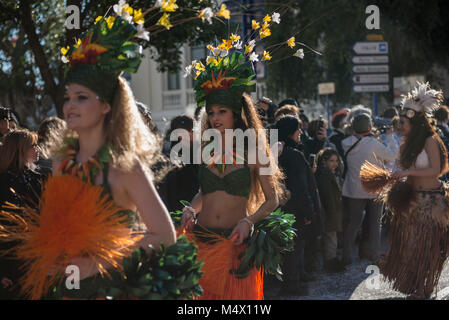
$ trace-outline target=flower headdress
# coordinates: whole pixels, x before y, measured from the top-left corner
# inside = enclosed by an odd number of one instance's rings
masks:
[[[120,3],[120,8],[114,7],[118,16],[110,16],[107,18],[101,16],[96,19],[95,24],[82,34],[75,45],[69,48],[64,48],[60,51],[64,54],[62,60],[69,64],[66,70],[66,84],[75,83],[83,85],[97,93],[100,98],[111,104],[112,104],[113,98],[118,76],[123,72],[128,72],[135,73],[140,65],[142,54],[142,47],[133,39],[137,37],[149,40],[148,33],[143,28],[144,19],[141,10],[135,10],[127,5]],[[137,23],[137,27],[133,24]]]
[[[297,41],[294,36],[279,44],[272,46],[263,51],[263,54],[257,54],[255,50],[257,42],[272,35],[271,28],[274,24],[280,24],[280,13],[275,12],[271,15],[267,14],[260,23],[252,19],[252,32],[250,36],[254,38],[249,41],[244,45],[238,34],[233,34],[227,39],[222,39],[222,43],[217,46],[209,45],[207,47],[211,54],[206,60],[206,66],[196,60],[186,67],[184,77],[194,72],[197,83],[194,89],[198,108],[215,104],[227,107],[237,113],[241,111],[241,97],[244,91],[253,90],[255,83],[254,79],[255,75],[252,63],[260,61],[271,61],[276,50],[283,46],[287,46],[293,49],[299,44],[320,55],[320,53]],[[302,59],[304,58],[304,49],[299,49],[291,55]],[[267,50],[274,47],[272,52]]]
[[[441,90],[437,91],[431,88],[429,82],[423,83],[417,82],[417,86],[410,92],[406,96],[404,95],[401,103],[403,111],[400,113],[405,115],[409,118],[413,118],[416,112],[421,112],[428,116],[431,116],[433,111],[437,109],[440,105],[443,100],[443,94]]]
[[[162,27],[168,30],[176,25],[195,19],[211,22],[212,17],[222,17],[229,20],[230,13],[223,4],[215,14],[210,7],[199,11],[195,17],[170,22],[170,14],[180,9],[174,0],[157,0],[155,6],[142,12],[142,9],[133,9],[124,0],[120,0],[118,4],[113,6],[114,15],[107,17],[100,16],[95,20],[95,24],[82,34],[74,46],[61,49],[63,62],[68,64],[65,83],[77,83],[85,86],[97,93],[100,98],[112,104],[118,76],[123,72],[136,73],[141,61],[143,48],[137,42],[137,37],[149,41],[149,30]],[[144,15],[155,10],[160,10],[162,15],[156,24],[145,30],[145,25]]]
[[[243,53],[235,51],[231,56],[227,56],[221,59],[207,65],[197,79],[197,83],[194,89],[197,103],[199,108],[204,106],[219,105],[227,107],[237,113],[241,111],[241,96],[246,91],[250,91],[255,84],[253,80],[255,73],[251,62],[245,60]]]

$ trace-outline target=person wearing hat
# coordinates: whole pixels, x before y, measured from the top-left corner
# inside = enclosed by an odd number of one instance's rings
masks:
[[[377,196],[364,191],[361,184],[360,175],[361,168],[364,162],[378,163],[384,161],[394,160],[398,157],[399,150],[393,136],[393,131],[390,127],[387,131],[386,146],[371,135],[372,123],[371,117],[365,113],[361,113],[353,118],[352,125],[353,134],[342,141],[344,151],[345,173],[342,193],[345,203],[348,225],[344,227],[343,254],[343,262],[346,266],[352,263],[352,258],[353,248],[357,232],[361,225],[364,218],[363,211],[366,211],[365,219],[369,219],[369,236],[370,258],[371,262],[376,262],[380,256],[380,218],[383,208],[382,203],[374,201]]]
[[[291,192],[291,197],[282,208],[283,211],[293,214],[296,219],[294,226],[298,231],[294,251],[286,254],[283,269],[284,277],[281,289],[281,295],[299,295],[303,296],[308,294],[308,287],[305,282],[311,276],[305,272],[305,264],[304,249],[312,231],[312,222],[319,213],[320,209],[318,203],[314,201],[314,191],[312,188],[316,183],[311,169],[303,153],[299,150],[300,136],[303,132],[300,128],[300,120],[296,117],[289,115],[279,118],[275,126],[278,131],[278,138],[283,146],[281,155],[279,157],[279,165],[285,175],[285,182],[286,188]]]

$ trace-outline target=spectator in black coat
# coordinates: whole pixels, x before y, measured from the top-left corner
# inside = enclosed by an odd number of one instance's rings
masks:
[[[295,246],[295,250],[285,255],[285,261],[283,266],[284,278],[282,285],[281,294],[290,295],[307,295],[308,287],[301,279],[306,280],[308,276],[305,271],[304,251],[306,244],[307,234],[311,232],[312,222],[319,213],[319,209],[314,198],[317,194],[310,190],[310,186],[316,185],[313,179],[313,174],[309,165],[302,152],[298,150],[298,146],[301,132],[299,118],[292,116],[284,116],[277,121],[276,126],[278,130],[278,137],[283,146],[279,159],[279,165],[285,175],[285,182],[286,188],[291,192],[291,197],[282,208],[284,212],[294,214],[296,218],[296,222],[294,226],[298,231]]]

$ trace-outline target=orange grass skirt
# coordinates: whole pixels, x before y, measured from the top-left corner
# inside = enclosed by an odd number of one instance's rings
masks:
[[[203,294],[198,300],[263,300],[263,271],[254,268],[250,273],[248,277],[241,279],[236,278],[230,271],[239,267],[240,263],[239,255],[245,250],[246,245],[237,246],[225,236],[223,232],[217,233],[215,229],[207,229],[200,226],[196,225],[194,231],[186,234],[189,240],[194,242],[198,247],[198,259],[204,261],[204,265],[202,269],[204,272],[199,282],[203,290]]]

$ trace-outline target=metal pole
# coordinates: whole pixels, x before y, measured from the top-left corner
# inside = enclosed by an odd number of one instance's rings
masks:
[[[377,116],[378,114],[378,104],[377,93],[373,93],[373,110],[374,116],[378,117]]]
[[[328,128],[328,135],[330,135],[331,131],[331,124],[330,107],[329,98],[329,94],[326,94],[326,108],[327,112]]]

